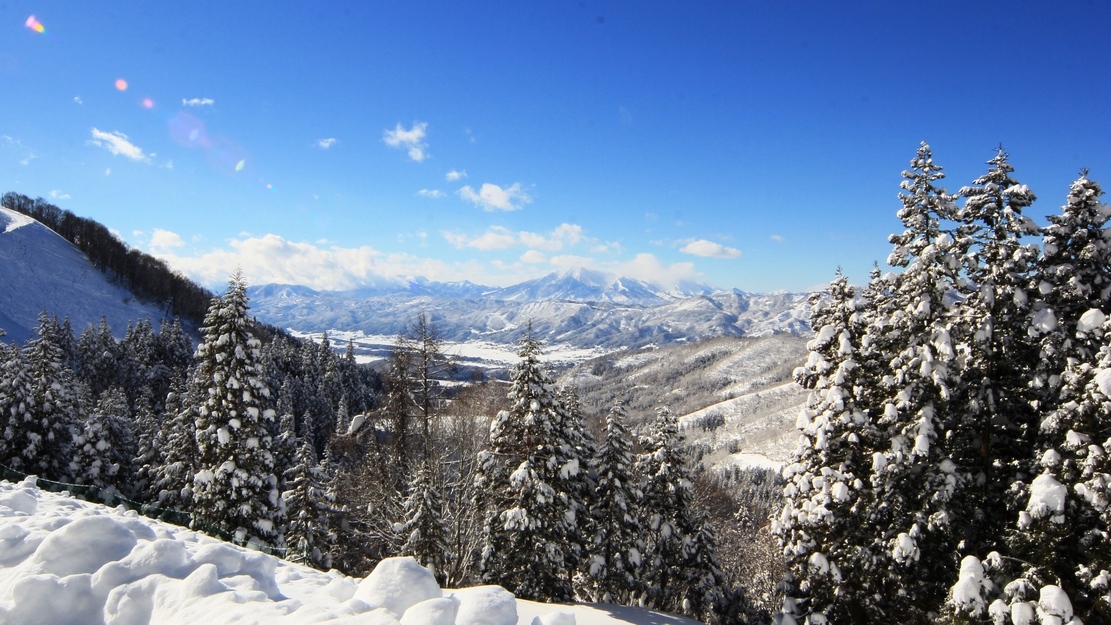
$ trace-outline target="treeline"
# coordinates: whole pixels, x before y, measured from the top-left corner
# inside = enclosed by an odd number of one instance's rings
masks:
[[[140,300],[157,304],[165,309],[168,316],[178,316],[195,328],[201,323],[213,294],[172,269],[162,261],[129,246],[96,221],[77,216],[68,210],[64,210],[40,198],[33,199],[17,193],[9,192],[3,195],[0,205],[34,218],[79,248],[96,268],[104,272],[134,293]]]

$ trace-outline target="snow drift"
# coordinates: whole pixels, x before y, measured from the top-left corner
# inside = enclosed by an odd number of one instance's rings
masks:
[[[562,606],[521,601],[499,586],[485,586],[453,590],[439,589],[432,574],[410,558],[387,558],[365,579],[350,578],[336,571],[324,572],[289,563],[179,527],[143,517],[122,507],[114,509],[42,491],[31,477],[18,484],[0,481],[0,623],[16,625],[74,625],[219,624],[484,625],[613,625],[618,624],[689,625],[695,621],[638,609],[603,605]]]

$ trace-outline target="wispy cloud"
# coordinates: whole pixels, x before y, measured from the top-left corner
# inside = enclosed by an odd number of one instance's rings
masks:
[[[684,253],[702,257],[725,259],[733,259],[741,257],[742,253],[740,250],[722,245],[718,243],[702,239],[696,239],[688,242],[679,250]]]
[[[40,157],[40,155],[31,150],[22,144],[20,140],[7,135],[0,136],[0,141],[2,141],[3,145],[20,150],[25,150],[24,156],[18,161],[20,165],[26,166],[30,164],[30,162]]]
[[[526,204],[533,200],[523,189],[520,183],[515,183],[509,187],[503,188],[496,184],[484,183],[478,191],[467,185],[457,191],[458,195],[463,199],[470,202],[488,212],[497,211],[513,211],[520,210]]]
[[[66,200],[71,199],[71,196],[68,194],[58,190],[52,190],[49,194],[50,198],[60,200]]]
[[[491,226],[482,235],[471,237],[460,233],[444,232],[443,236],[449,243],[458,249],[471,248],[485,251],[506,249],[522,246],[539,251],[560,251],[566,246],[573,247],[582,242],[595,242],[584,236],[582,227],[576,224],[563,223],[547,235],[538,234],[526,231],[514,232],[502,226]],[[538,258],[535,254],[531,258]]]
[[[443,191],[437,190],[422,189],[417,191],[417,195],[423,197],[434,199],[442,199],[448,196]]]
[[[125,135],[117,131],[111,132],[104,132],[94,127],[91,132],[93,138],[87,143],[106,149],[114,155],[121,155],[133,160],[147,162],[150,158],[143,153],[142,149],[130,142],[129,138]]]
[[[185,244],[184,240],[177,234],[171,231],[156,228],[153,232],[151,238],[150,246],[152,250],[165,251],[175,248],[183,247]]]
[[[195,107],[206,106],[210,106],[214,105],[214,100],[210,98],[194,98],[190,99],[183,99],[182,102],[183,106]]]
[[[426,150],[428,146],[424,141],[428,124],[424,122],[414,122],[413,126],[407,130],[398,122],[394,130],[384,130],[383,140],[387,145],[394,148],[407,149],[409,158],[416,162],[421,162],[427,158]]]
[[[521,262],[531,264],[538,264],[547,262],[547,257],[544,253],[533,249],[531,249],[522,254],[520,258]]]
[[[450,182],[458,181],[467,177],[467,172],[464,170],[451,170],[445,174],[445,179]]]
[[[473,239],[462,234],[443,232],[444,238],[452,245],[458,249],[470,248],[483,251],[502,250],[519,246],[518,238],[509,230],[500,226],[493,226],[483,234]]]
[[[317,147],[326,150],[334,146],[338,142],[336,138],[325,138],[319,139],[316,143]]]
[[[773,234],[770,236],[771,240],[778,242],[784,242],[787,240],[781,235],[777,234]]]
[[[78,96],[75,96],[74,98],[74,102],[79,105],[83,104],[83,100]]]

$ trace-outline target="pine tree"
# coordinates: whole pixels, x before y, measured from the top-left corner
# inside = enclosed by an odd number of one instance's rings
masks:
[[[1043,256],[1039,260],[1031,282],[1039,297],[1033,307],[1030,332],[1040,339],[1040,351],[1034,384],[1042,410],[1052,410],[1061,375],[1071,359],[1074,363],[1091,361],[1099,347],[1088,340],[1077,340],[1077,324],[1081,316],[1090,309],[1101,309],[1104,313],[1111,312],[1111,231],[1106,226],[1111,214],[1111,209],[1099,200],[1103,192],[1098,182],[1087,179],[1087,171],[1083,171],[1078,179],[1072,183],[1061,214],[1048,216],[1049,225],[1042,229]]]
[[[878,606],[863,611],[874,619],[911,622],[928,620],[928,606],[936,606],[943,600],[952,568],[952,553],[959,539],[958,523],[950,506],[960,477],[946,447],[944,435],[952,418],[950,400],[960,372],[954,344],[962,338],[949,300],[960,284],[962,263],[971,239],[943,227],[957,216],[953,197],[936,185],[945,175],[924,142],[903,176],[900,217],[905,227],[903,234],[890,236],[893,250],[888,263],[904,270],[884,281],[889,285],[880,297],[867,297],[867,374],[860,399],[878,416],[879,437],[864,454],[875,458],[871,479],[873,491],[866,513],[868,532],[877,543],[868,575],[871,589],[881,589],[885,600]]]
[[[286,471],[285,478],[287,489],[283,495],[289,520],[285,538],[291,554],[289,559],[294,562],[301,562],[325,571],[332,566],[331,555],[337,538],[330,528],[330,519],[334,512],[335,504],[334,494],[326,488],[328,477],[325,470],[318,465],[313,447],[306,439],[298,449],[295,464]]]
[[[9,356],[7,379],[11,375],[0,396],[0,409],[6,409],[8,419],[3,430],[7,445],[7,463],[12,469],[56,480],[68,479],[69,461],[77,426],[84,418],[84,407],[80,402],[72,371],[67,365],[63,347],[58,342],[62,336],[57,321],[44,313],[40,314],[36,339],[29,340],[20,357]]]
[[[232,278],[225,296],[213,300],[202,329],[204,339],[197,351],[197,367],[192,381],[198,393],[187,396],[200,400],[193,408],[196,416],[196,439],[198,453],[194,478],[194,501],[196,514],[204,520],[235,534],[238,540],[246,542],[251,537],[279,546],[284,522],[278,480],[274,473],[274,460],[265,422],[274,419],[274,411],[263,406],[270,393],[261,378],[258,341],[249,330],[246,285],[238,271]]]
[[[641,521],[646,537],[642,575],[643,593],[640,599],[647,607],[701,617],[719,605],[721,575],[714,560],[712,538],[699,545],[696,540],[702,520],[693,507],[693,488],[690,470],[681,446],[683,438],[678,431],[677,420],[668,408],[661,407],[650,432],[640,440],[644,451],[636,459],[637,472],[642,476],[643,507],[646,517]],[[707,579],[715,580],[710,587],[704,587]],[[707,599],[712,605],[704,604]]]
[[[69,469],[77,483],[91,485],[120,494],[130,494],[130,489],[135,480],[134,462],[137,450],[126,396],[120,387],[112,387],[101,394],[96,406],[90,413],[84,425],[83,431],[74,440],[74,456]]]
[[[1002,546],[999,539],[1014,519],[1007,506],[1014,501],[1010,491],[1030,478],[1038,421],[1029,382],[1037,359],[1037,348],[1027,332],[1031,311],[1030,274],[1037,257],[1037,246],[1023,243],[1022,238],[1039,231],[1033,221],[1021,214],[1035,199],[1033,192],[1012,178],[1007,154],[1000,148],[988,172],[960,192],[967,199],[959,215],[959,233],[972,239],[967,274],[969,285],[959,311],[959,322],[965,334],[958,349],[962,363],[958,390],[949,403],[956,408],[947,437],[952,459],[968,477],[967,486],[957,489],[955,505],[969,518],[962,537],[965,553],[982,554]]]
[[[859,357],[868,322],[858,309],[860,302],[846,278],[838,272],[823,298],[819,293],[811,297],[813,309],[811,324],[817,335],[807,346],[810,352],[807,362],[793,373],[798,384],[812,391],[796,423],[803,434],[792,462],[784,470],[786,503],[772,526],[782,545],[791,582],[784,612],[816,621],[824,618],[834,622],[865,622],[870,610],[882,611],[873,598],[881,590],[885,575],[875,565],[877,545],[882,551],[889,536],[872,536],[866,512],[875,502],[869,478],[875,461],[870,452],[878,446],[879,434],[860,395],[867,382]]]
[[[567,558],[576,523],[574,495],[564,490],[570,469],[556,432],[565,416],[553,390],[551,378],[540,363],[541,343],[531,334],[531,323],[517,351],[521,360],[511,371],[510,410],[499,412],[491,425],[491,448],[481,454],[477,486],[488,498],[479,505],[486,505],[481,568],[484,581],[501,585],[522,598],[555,601],[570,600],[572,593]]]
[[[191,384],[186,388],[178,381],[166,397],[166,410],[161,421],[156,440],[159,463],[152,469],[145,469],[150,476],[150,500],[156,507],[177,510],[190,510],[193,505],[193,492],[197,458],[196,421],[195,408],[202,400],[198,395],[198,389]]]
[[[120,382],[119,370],[121,357],[119,348],[105,317],[102,316],[98,327],[89,326],[83,333],[77,343],[77,373],[80,379],[87,384],[92,395],[96,396]]]
[[[607,417],[604,440],[591,464],[591,469],[596,474],[597,487],[589,515],[593,523],[593,541],[588,545],[587,578],[582,593],[592,601],[607,603],[629,604],[642,593],[638,581],[641,577],[640,569],[644,549],[641,502],[642,496],[634,469],[634,457],[631,451],[631,441],[624,423],[626,413],[622,402],[617,402]]]
[[[443,518],[444,505],[441,490],[436,482],[436,474],[430,465],[430,460],[421,463],[412,482],[412,489],[404,504],[404,522],[399,525],[398,532],[403,542],[399,554],[411,556],[419,563],[432,571],[441,585],[446,584],[446,575],[453,559],[447,544],[448,530]]]

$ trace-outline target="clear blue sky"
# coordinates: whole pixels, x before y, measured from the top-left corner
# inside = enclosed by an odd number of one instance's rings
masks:
[[[1040,196],[1030,216],[1056,213],[1080,167],[1111,186],[1111,9],[1105,2],[920,3],[592,2],[28,2],[0,3],[0,188],[45,198],[115,229],[128,243],[166,258],[184,272],[218,287],[239,263],[252,283],[279,281],[342,289],[401,274],[502,285],[576,265],[666,281],[687,278],[752,291],[803,290],[828,281],[839,264],[858,283],[889,253],[886,235],[897,230],[898,182],[920,140],[929,141],[953,191],[980,175],[1000,142],[1010,152],[1017,176]]]

